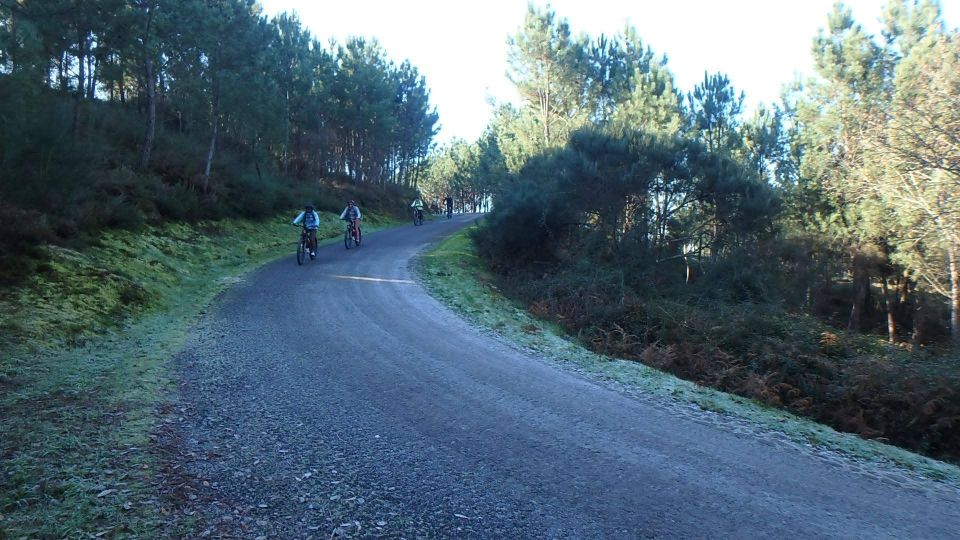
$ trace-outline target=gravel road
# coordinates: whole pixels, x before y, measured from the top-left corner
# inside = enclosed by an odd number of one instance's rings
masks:
[[[421,249],[470,222],[470,215],[368,234],[361,249],[344,250],[342,243],[321,248],[317,260],[298,268],[292,255],[258,270],[227,292],[194,328],[177,362],[181,377],[176,434],[182,448],[175,469],[187,489],[176,515],[191,520],[196,535],[238,538],[377,537],[400,538],[667,538],[738,537],[956,538],[960,532],[960,494],[933,483],[899,485],[859,468],[696,418],[667,402],[620,394],[476,330],[430,296],[410,277],[409,262]]]

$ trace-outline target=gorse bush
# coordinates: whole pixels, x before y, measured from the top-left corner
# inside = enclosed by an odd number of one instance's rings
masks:
[[[646,257],[662,261],[682,257],[713,260],[740,246],[751,245],[772,232],[772,223],[778,208],[771,190],[753,173],[722,153],[709,151],[696,141],[637,132],[628,136],[618,136],[587,129],[574,132],[565,146],[530,157],[512,181],[501,186],[491,225],[476,235],[479,248],[489,260],[573,253],[609,260],[633,260]],[[527,243],[522,249],[512,237],[522,230]],[[703,220],[715,223],[708,228],[697,225]]]
[[[522,182],[516,186],[514,191],[502,199],[501,204],[510,208],[509,212],[495,212],[489,216],[486,226],[476,231],[474,236],[477,247],[481,254],[496,267],[505,268],[532,263],[548,264],[562,254],[558,250],[562,244],[561,237],[569,236],[576,227],[572,213],[568,211],[562,200],[551,196],[551,185]]]

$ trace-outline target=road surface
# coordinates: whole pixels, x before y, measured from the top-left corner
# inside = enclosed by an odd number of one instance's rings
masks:
[[[471,221],[471,216],[457,217],[368,234],[363,247],[346,251],[341,243],[320,248],[318,260],[298,268],[292,255],[262,268],[226,293],[196,326],[178,360],[181,377],[178,432],[183,448],[176,472],[191,479],[179,516],[194,520],[197,534],[243,538],[422,537],[493,538],[668,538],[737,537],[956,538],[960,531],[960,495],[933,483],[900,485],[837,460],[825,460],[797,448],[694,418],[678,404],[622,394],[557,367],[475,329],[429,295],[416,282],[407,266],[420,250]]]

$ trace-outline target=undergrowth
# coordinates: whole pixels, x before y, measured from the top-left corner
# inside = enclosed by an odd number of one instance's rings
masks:
[[[890,346],[873,336],[851,334],[837,330],[804,313],[792,313],[776,303],[752,302],[733,303],[667,290],[637,291],[619,284],[617,273],[594,267],[577,267],[542,271],[515,271],[500,281],[507,292],[524,302],[535,316],[555,322],[587,346],[600,353],[638,361],[696,383],[729,392],[821,421],[839,430],[887,442],[949,461],[960,462],[960,372],[955,358]]]

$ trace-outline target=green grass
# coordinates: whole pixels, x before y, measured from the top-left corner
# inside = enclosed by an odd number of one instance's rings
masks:
[[[528,313],[524,306],[504,296],[497,288],[495,276],[487,270],[476,254],[467,229],[451,237],[420,257],[417,271],[431,293],[474,322],[533,352],[625,393],[649,395],[695,404],[704,410],[713,411],[767,430],[783,434],[796,443],[814,446],[843,454],[868,463],[894,465],[925,477],[960,485],[960,468],[910,452],[900,448],[838,432],[829,427],[753,401],[742,397],[699,386],[634,361],[613,358],[591,352],[577,343],[554,324],[537,319]]]
[[[168,510],[154,485],[162,470],[153,436],[163,418],[163,407],[176,388],[169,360],[180,349],[191,325],[217,294],[237,281],[244,273],[278,257],[292,257],[298,233],[286,216],[262,222],[234,220],[149,227],[137,232],[104,232],[96,246],[79,252],[51,246],[49,261],[20,288],[0,290],[0,533],[0,538],[58,538],[97,535],[149,537],[158,535]],[[343,226],[333,215],[324,215],[320,237],[338,240]],[[367,214],[366,230],[371,231],[393,222]]]

